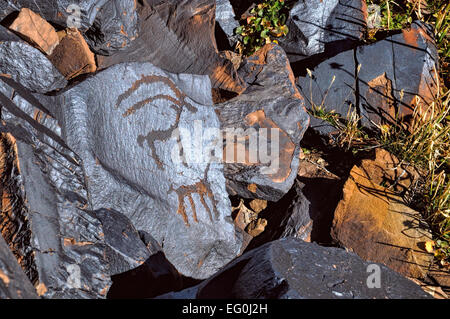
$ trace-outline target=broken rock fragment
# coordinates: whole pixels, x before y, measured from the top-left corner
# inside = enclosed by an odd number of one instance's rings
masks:
[[[136,9],[137,1],[131,0],[81,0],[77,1],[67,0],[49,0],[43,1],[21,0],[8,0],[1,3],[0,8],[0,19],[4,18],[15,11],[19,11],[22,8],[27,8],[40,15],[46,20],[63,28],[76,28],[84,33],[89,44],[96,52],[100,52],[108,54],[129,45],[138,32],[138,25]]]
[[[356,255],[337,248],[323,247],[293,238],[287,238],[268,243],[241,256],[215,275],[195,288],[197,299],[301,299],[305,298],[312,299],[328,298],[333,299],[387,299],[403,299],[432,298],[416,284],[385,266],[364,261]],[[380,268],[382,286],[378,289],[371,289],[368,285],[368,269],[370,264]],[[166,296],[174,298],[182,298],[188,294],[179,293]]]
[[[96,217],[102,224],[105,241],[107,246],[106,251],[106,258],[109,265],[109,273],[112,275],[120,274],[140,266],[146,261],[151,254],[149,250],[142,241],[137,230],[126,216],[116,211],[108,209],[98,209],[100,210],[90,212],[90,214]]]
[[[298,171],[300,148],[299,144],[309,124],[309,117],[304,106],[304,102],[295,85],[292,71],[284,51],[277,45],[269,44],[244,61],[239,73],[249,86],[244,93],[226,102],[216,105],[222,128],[226,134],[224,138],[224,150],[225,172],[227,179],[227,189],[231,195],[238,195],[245,198],[257,198],[276,201],[289,191],[293,184]]]
[[[48,58],[60,72],[69,80],[79,75],[96,71],[96,67],[95,56],[90,50],[86,42],[80,32],[76,29],[67,29],[66,34],[62,39],[59,45],[54,49],[52,54]]]
[[[408,277],[419,278],[424,278],[433,259],[433,255],[427,252],[425,248],[425,243],[431,240],[431,235],[427,226],[421,219],[420,214],[403,204],[401,198],[387,189],[372,182],[370,178],[371,172],[366,169],[355,166],[352,170],[343,190],[343,198],[336,208],[333,224],[332,236],[342,246],[353,251],[363,259],[381,263]]]
[[[50,55],[59,42],[59,38],[53,26],[51,25],[38,14],[35,13],[29,9],[23,7],[17,17],[9,27],[9,29],[15,32],[27,40],[27,41],[32,43],[48,55]]]
[[[354,111],[361,119],[361,123],[366,127],[394,122],[396,115],[406,118],[412,115],[415,106],[421,106],[424,113],[428,106],[433,100],[437,92],[436,71],[438,67],[437,49],[426,25],[420,22],[414,22],[411,27],[376,43],[343,52],[321,63],[313,69],[311,75],[300,76],[297,81],[301,93],[306,99],[307,108],[312,110],[316,107],[322,106],[326,112],[334,111],[346,119]],[[334,130],[328,123],[317,120],[312,122],[312,127],[322,134],[327,135]]]
[[[70,23],[75,24],[79,24],[79,28],[86,31],[92,24],[99,10],[108,0],[80,0],[75,2],[71,0],[50,0],[44,1],[22,0],[6,0],[0,11],[0,20],[15,11],[18,11],[22,8],[27,8],[36,13],[38,13],[47,21],[54,23],[63,27],[67,27]]]
[[[337,52],[343,48],[350,47],[362,39],[366,28],[367,13],[366,0],[309,0],[307,1],[298,1],[290,11],[287,25],[289,29],[288,35],[284,38],[280,38],[280,44],[287,53],[291,62],[296,62],[317,54],[330,50]]]
[[[259,214],[260,220],[264,220],[267,224],[263,232],[256,237],[251,241],[247,250],[249,250],[267,243],[281,238],[292,237],[298,238],[307,241],[311,241],[311,234],[313,226],[313,221],[311,217],[311,204],[302,192],[303,185],[296,181],[290,191],[276,203],[269,203],[268,207],[263,212]]]

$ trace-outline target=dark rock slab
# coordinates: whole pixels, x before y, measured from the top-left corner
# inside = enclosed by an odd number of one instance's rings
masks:
[[[367,21],[367,13],[366,2],[363,0],[330,0],[326,1],[318,0],[310,0],[306,1],[298,1],[290,11],[289,18],[287,24],[289,32],[286,37],[279,40],[280,44],[287,53],[291,62],[296,62],[311,56],[322,53],[330,49],[335,51],[348,46],[353,42],[357,42],[361,40],[365,32]]]
[[[106,251],[106,258],[109,265],[109,271],[110,275],[115,275],[140,267],[150,257],[151,253],[140,237],[138,232],[127,217],[123,214],[113,210],[107,209],[101,209],[90,213],[100,220],[103,228],[105,241],[107,246]]]
[[[365,262],[356,255],[341,249],[323,247],[292,238],[287,238],[269,243],[243,255],[231,263],[217,274],[199,285],[196,297],[200,299],[288,299],[320,299],[324,298],[337,299],[405,299],[432,298],[417,285],[408,279],[382,265],[378,265],[381,271],[381,288],[368,288],[367,282],[368,278],[373,272],[368,269],[370,262]]]
[[[90,209],[111,208],[123,213],[130,219],[136,228],[152,235],[161,245],[167,258],[183,275],[199,279],[208,277],[239,254],[241,239],[235,231],[231,215],[231,205],[226,192],[223,164],[219,162],[209,162],[209,157],[190,144],[196,127],[219,130],[220,122],[212,106],[211,85],[208,76],[176,75],[165,72],[149,63],[126,63],[111,67],[89,78],[55,97],[48,97],[47,104],[61,125],[61,133],[69,147],[80,157],[85,176]],[[199,141],[205,151],[217,137],[205,135],[205,139]],[[184,160],[177,155],[184,151]]]
[[[31,235],[31,245],[34,251],[34,260],[41,294],[46,298],[104,298],[110,286],[109,267],[105,258],[106,248],[103,229],[99,220],[84,211],[88,204],[84,175],[80,166],[80,158],[69,149],[60,136],[61,131],[57,121],[48,114],[46,108],[22,87],[7,81],[17,93],[11,101],[8,94],[11,89],[2,83],[0,98],[2,106],[2,132],[8,132],[16,138],[20,171],[25,198],[23,202],[27,209]]]
[[[436,75],[435,71],[438,67],[438,60],[436,48],[427,26],[419,22],[414,22],[411,28],[390,36],[383,40],[367,46],[361,46],[356,49],[343,52],[321,63],[312,70],[312,78],[308,74],[299,77],[297,81],[300,91],[307,101],[307,108],[312,109],[316,106],[322,106],[325,111],[334,111],[344,117],[348,116],[353,109],[361,119],[361,123],[368,128],[376,124],[393,122],[396,113],[406,118],[412,114],[415,106],[421,106],[425,113],[428,105],[436,95],[437,87]],[[334,130],[330,125],[319,120],[314,120],[311,126],[319,132],[326,135]],[[422,99],[417,104],[416,95]]]
[[[294,198],[292,202],[287,209],[286,214],[282,219],[280,223],[281,229],[281,234],[277,235],[273,234],[275,239],[289,237],[293,237],[301,239],[306,241],[310,241],[311,234],[313,223],[310,214],[310,203],[307,199],[302,192],[303,185],[297,183],[294,187],[295,194]],[[278,211],[279,215],[282,215],[283,211]],[[272,220],[268,220],[269,225]]]
[[[309,124],[309,117],[304,106],[304,101],[297,89],[294,82],[294,77],[287,58],[283,50],[277,45],[269,44],[247,59],[239,69],[239,73],[249,86],[244,93],[226,102],[216,105],[223,130],[243,129],[236,140],[225,140],[224,153],[226,165],[227,188],[230,195],[238,195],[245,198],[259,198],[274,201],[278,200],[291,189],[298,171],[300,147],[300,141]],[[256,138],[266,148],[253,146],[248,141]],[[245,158],[238,158],[239,150],[241,146],[246,154]],[[256,158],[251,158],[251,152],[258,150]]]
[[[215,41],[215,0],[184,0],[182,1],[154,1],[146,2],[138,7],[140,30],[138,37],[125,49],[107,57],[98,57],[99,69],[106,68],[112,65],[124,62],[149,62],[169,72],[177,74],[181,73],[209,75],[213,86],[234,92],[241,93],[245,88],[244,84],[237,75],[232,63],[218,54]]]
[[[44,93],[62,88],[66,86],[67,82],[61,74],[45,56],[42,52],[24,42],[0,25],[0,73],[5,74],[11,78],[19,82],[25,87],[33,92]]]
[[[438,85],[436,78],[439,67],[439,59],[430,25],[415,21],[409,29],[404,29],[401,33],[394,35],[372,45],[359,47],[356,52],[356,63],[362,65],[358,77],[358,87],[361,108],[366,109],[371,121],[379,122],[381,118],[390,118],[397,109],[402,116],[410,116],[416,103],[415,96],[420,96],[424,108],[433,101],[437,93]],[[383,101],[389,101],[383,105],[380,101],[380,96],[385,97]]]
[[[310,215],[310,208],[311,204],[302,192],[304,185],[297,180],[291,190],[281,199],[275,203],[269,203],[267,209],[260,213],[257,217],[267,220],[267,225],[264,231],[258,236],[253,239],[248,246],[247,251],[264,244],[281,238],[292,237],[298,238],[307,241],[311,241],[311,234],[313,226],[313,221]]]
[[[0,299],[35,299],[38,297],[33,286],[23,271],[1,235],[0,236]]]
[[[334,111],[343,117],[347,117],[349,111],[353,110],[357,111],[355,108],[356,103],[355,90],[356,81],[355,76],[354,50],[350,50],[341,53],[332,58],[325,61],[317,66],[312,72],[312,77],[308,74],[301,76],[296,80],[300,91],[305,100],[306,107],[310,110],[314,110],[323,109],[327,111]],[[337,130],[327,122],[311,117],[311,128],[325,135]]]

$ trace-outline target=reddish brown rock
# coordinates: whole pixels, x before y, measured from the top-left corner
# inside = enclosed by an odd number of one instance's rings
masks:
[[[33,44],[49,56],[52,53],[54,49],[59,43],[59,38],[53,26],[46,21],[38,14],[27,8],[23,8],[9,27],[13,31],[29,42]]]
[[[251,209],[257,213],[258,214],[262,211],[267,208],[268,202],[265,200],[256,199],[252,201],[251,201],[249,205],[250,205]]]
[[[62,39],[60,43],[49,57],[51,61],[55,66],[67,79],[71,79],[79,75],[87,73],[95,72],[96,70],[95,56],[90,50],[86,42],[80,32],[75,29],[68,29],[66,34]]]
[[[407,163],[402,162],[395,157],[395,156],[383,149],[376,149],[374,159],[367,159],[362,161],[360,167],[369,175],[372,182],[379,185],[382,185],[393,191],[400,192],[404,192],[408,190],[418,182],[421,173],[415,168]]]
[[[239,205],[236,207],[232,207],[235,212],[234,222],[236,227],[244,231],[249,224],[253,220],[257,219],[257,214],[253,211],[245,206],[244,201],[245,200],[241,199]]]
[[[266,219],[258,219],[253,221],[252,221],[247,228],[247,233],[253,237],[256,237],[263,233],[268,223]]]
[[[434,265],[430,270],[428,274],[428,276],[434,280],[439,286],[444,287],[448,290],[449,288],[450,290],[450,270],[447,266],[447,268],[440,268],[436,265]]]
[[[420,214],[404,205],[399,197],[393,193],[369,180],[367,173],[356,165],[352,170],[343,190],[343,198],[336,208],[331,236],[342,246],[355,252],[363,259],[382,263],[406,276],[416,278],[424,278],[428,268],[433,259],[433,255],[428,253],[425,249],[425,242],[431,239],[429,230],[420,220]]]

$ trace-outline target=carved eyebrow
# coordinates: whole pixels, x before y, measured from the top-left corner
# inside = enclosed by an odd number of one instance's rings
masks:
[[[143,75],[140,79],[134,82],[130,88],[119,96],[116,102],[116,108],[118,108],[123,101],[132,95],[138,88],[144,84],[148,84],[161,82],[169,86],[169,87],[176,96],[179,99],[183,101],[185,96],[175,85],[171,80],[166,77],[162,76],[155,75],[145,76]]]
[[[123,114],[124,117],[134,114],[135,112],[145,106],[145,105],[150,103],[156,100],[167,100],[171,102],[180,107],[182,106],[183,102],[183,101],[178,100],[168,95],[160,94],[155,96],[147,98],[139,102],[138,102],[129,108]]]

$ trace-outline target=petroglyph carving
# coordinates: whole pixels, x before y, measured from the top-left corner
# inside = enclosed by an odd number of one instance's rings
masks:
[[[129,89],[118,97],[116,104],[116,109],[120,107],[120,105],[143,85],[161,82],[167,85],[176,97],[166,94],[157,94],[153,96],[147,97],[128,108],[122,115],[125,117],[135,114],[138,110],[158,100],[165,100],[171,103],[170,107],[176,112],[176,119],[172,125],[166,130],[157,130],[151,131],[146,135],[139,135],[137,141],[140,146],[143,147],[145,140],[152,152],[152,155],[159,169],[163,169],[163,164],[157,154],[155,144],[156,141],[166,141],[170,139],[174,130],[178,127],[180,116],[184,107],[195,114],[198,109],[186,101],[186,95],[176,87],[175,83],[168,78],[163,76],[150,75],[148,76],[142,76],[140,80],[135,81]]]

